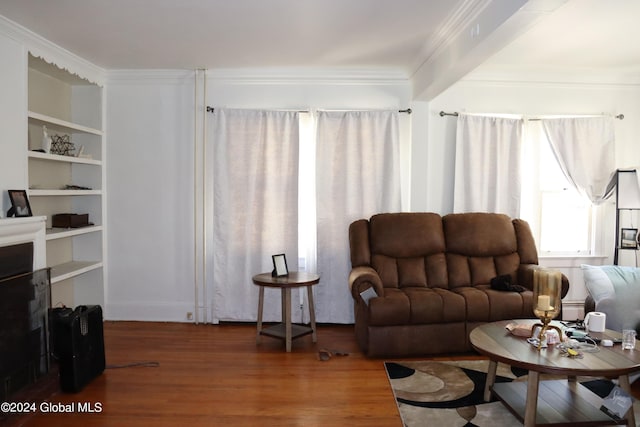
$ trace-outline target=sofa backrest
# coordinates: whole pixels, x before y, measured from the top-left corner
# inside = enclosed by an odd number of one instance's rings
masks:
[[[353,267],[368,265],[374,268],[380,276],[385,287],[399,288],[420,286],[444,288],[450,288],[488,284],[494,276],[508,274],[515,274],[520,264],[538,264],[537,253],[532,235],[527,222],[500,214],[482,213],[448,214],[443,217],[435,213],[386,213],[372,216],[368,221],[363,219],[352,223],[350,229],[351,262]]]

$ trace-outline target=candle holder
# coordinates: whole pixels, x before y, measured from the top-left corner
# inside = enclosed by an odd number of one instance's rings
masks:
[[[560,313],[561,303],[562,273],[558,271],[542,268],[533,271],[533,311],[535,316],[539,318],[541,322],[533,325],[531,338],[535,333],[537,327],[541,327],[538,337],[538,343],[537,350],[541,349],[546,332],[551,328],[557,331],[561,340],[562,338],[562,331],[556,326],[550,324],[551,320],[555,318]]]

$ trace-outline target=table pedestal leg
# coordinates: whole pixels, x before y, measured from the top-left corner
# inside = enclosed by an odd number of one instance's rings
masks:
[[[491,399],[491,387],[494,385],[496,376],[498,362],[491,360],[489,364],[485,385],[484,394],[484,401],[488,403]]]
[[[291,353],[292,339],[292,333],[291,310],[291,288],[286,288],[282,290],[283,294],[283,321],[285,324],[285,331],[286,351]]]
[[[631,391],[629,379],[628,375],[623,375],[618,378],[620,387],[631,396]],[[630,427],[636,427],[635,416],[633,406],[631,406],[628,411],[626,415],[627,421],[627,425]]]
[[[537,407],[538,394],[539,384],[539,373],[535,371],[530,370],[528,374],[527,388],[527,392],[525,409],[524,426],[527,427],[532,427],[536,425]]]
[[[259,302],[258,306],[257,325],[257,332],[256,343],[260,343],[261,334],[262,328],[263,308],[264,302],[264,288],[263,286],[259,286]]]
[[[312,331],[312,342],[317,343],[316,321],[315,316],[315,311],[313,297],[313,292],[311,286],[307,286],[308,297],[309,311],[310,320]]]

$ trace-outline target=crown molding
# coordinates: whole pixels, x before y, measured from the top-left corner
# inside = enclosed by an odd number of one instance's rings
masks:
[[[207,79],[214,82],[249,84],[342,84],[390,85],[409,84],[409,79],[405,72],[396,69],[376,68],[366,69],[344,68],[256,68],[254,69],[220,69],[206,70]]]
[[[57,45],[28,29],[0,15],[0,32],[10,38],[24,44],[25,47],[32,55],[69,72],[70,73],[100,86],[104,86],[105,76],[105,70],[65,49]]]
[[[194,81],[195,75],[195,70],[181,69],[118,69],[114,70],[108,70],[106,73],[108,83],[119,84],[145,84],[150,85],[162,83],[163,84],[183,84],[186,82],[190,83]]]
[[[605,69],[583,68],[540,66],[533,67],[529,66],[525,67],[502,65],[485,66],[485,65],[465,76],[462,81],[478,83],[509,85],[579,86],[584,87],[590,86],[629,87],[640,86],[640,67],[621,69]]]

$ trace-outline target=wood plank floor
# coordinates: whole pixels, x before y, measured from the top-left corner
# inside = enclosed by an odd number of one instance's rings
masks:
[[[2,419],[0,413],[0,426],[63,426],[71,427],[102,426],[298,426],[402,426],[384,368],[382,359],[368,359],[357,350],[352,326],[319,325],[317,345],[307,336],[294,340],[292,353],[284,353],[284,342],[264,336],[256,346],[255,324],[198,325],[173,323],[122,322],[104,322],[107,365],[125,365],[142,362],[157,362],[159,367],[133,367],[108,369],[78,394],[59,393],[57,379],[53,375],[15,397],[12,401],[36,401],[38,407],[43,400],[53,403],[75,404],[74,413],[34,413]],[[349,356],[335,356],[324,362],[318,360],[317,352],[323,348],[348,352]],[[78,403],[94,405],[99,402],[102,408],[100,413],[78,413]],[[640,380],[632,386],[635,398],[640,398]],[[457,358],[481,357],[469,354],[453,356]],[[453,358],[448,355],[430,359],[439,360]]]
[[[108,366],[150,361],[159,363],[159,367],[134,367],[109,369],[78,394],[65,394],[56,390],[47,400],[53,403],[76,404],[75,413],[41,413],[11,417],[6,423],[11,426],[172,426],[179,425],[210,426],[402,426],[383,365],[383,360],[367,359],[357,349],[352,326],[319,326],[317,344],[312,343],[310,335],[294,340],[291,354],[284,352],[284,342],[264,336],[256,346],[255,325],[202,325],[167,323],[125,322],[105,322],[105,349]],[[349,356],[335,356],[324,362],[318,360],[317,353],[321,347],[348,352]],[[78,403],[101,403],[101,413],[77,413]]]

